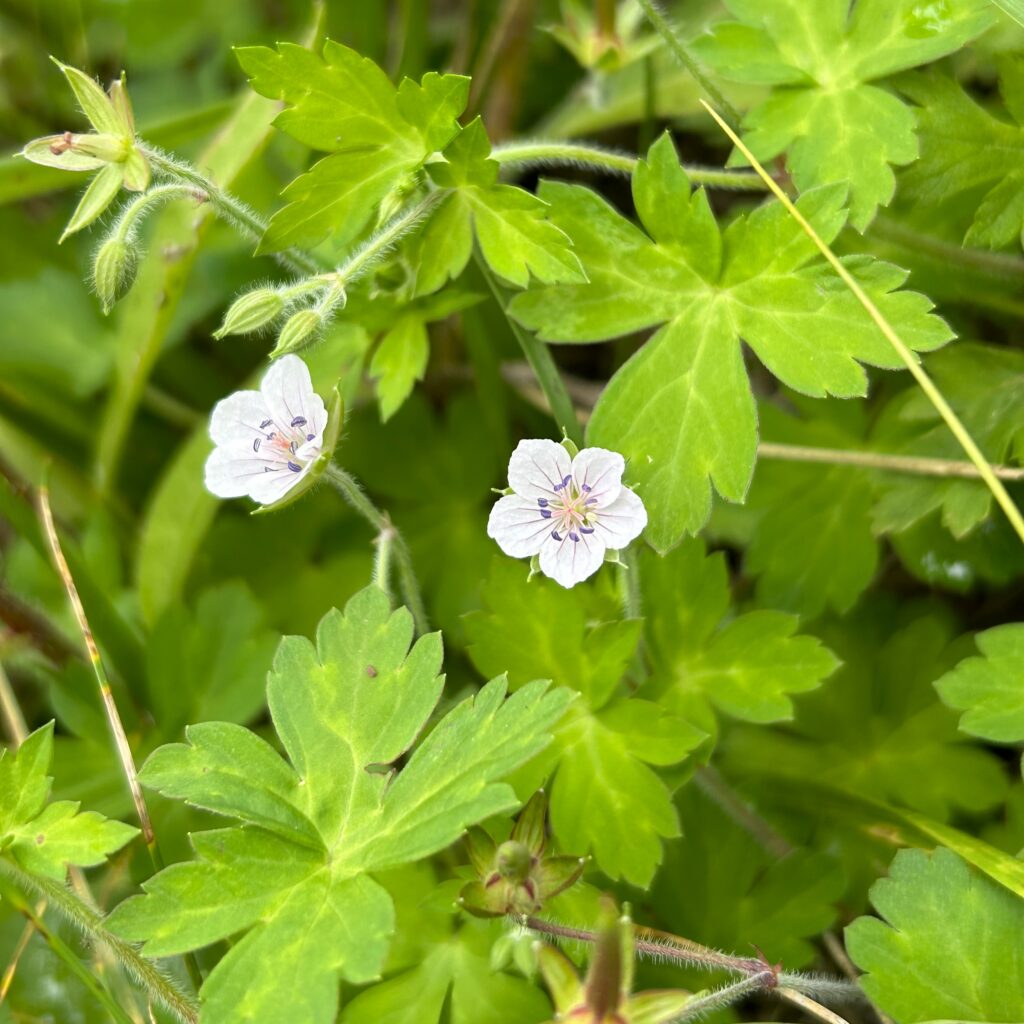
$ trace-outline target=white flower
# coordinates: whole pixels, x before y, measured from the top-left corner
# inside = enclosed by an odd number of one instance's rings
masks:
[[[218,403],[212,412],[209,433],[216,446],[205,465],[205,485],[212,494],[224,498],[247,496],[264,506],[278,502],[301,483],[312,470],[324,447],[324,433],[328,418],[324,402],[313,390],[309,371],[302,359],[294,355],[286,355],[274,362],[263,378],[259,391],[245,390],[234,393]]]
[[[509,485],[514,493],[503,497],[492,507],[487,532],[508,556],[521,557],[539,556],[540,570],[568,589],[595,573],[604,560],[605,550],[621,550],[641,533],[648,520],[641,498],[620,482],[625,466],[622,455],[600,448],[586,448],[572,458],[564,447],[552,440],[522,440],[510,458],[508,473]]]

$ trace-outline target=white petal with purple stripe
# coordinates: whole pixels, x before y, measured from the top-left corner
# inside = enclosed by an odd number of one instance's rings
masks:
[[[217,404],[211,416],[210,435],[216,446],[206,462],[205,485],[216,496],[226,498],[248,496],[262,505],[269,505],[281,499],[309,473],[322,449],[327,413],[323,400],[314,391],[307,366],[297,355],[287,355],[274,362],[264,377],[259,391],[246,390],[232,394]]]
[[[603,562],[606,550],[618,550],[628,545],[646,527],[647,517],[642,501],[620,481],[626,465],[620,454],[598,448],[583,449],[572,460],[563,446],[547,439],[521,440],[509,462],[509,484],[514,493],[501,498],[492,509],[487,531],[505,553],[513,557],[539,556],[540,570],[567,588],[593,575]]]

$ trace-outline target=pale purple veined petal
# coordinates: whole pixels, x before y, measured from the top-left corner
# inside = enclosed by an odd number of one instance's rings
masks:
[[[306,441],[320,440],[327,420],[327,412],[322,399],[314,392],[308,367],[301,358],[293,354],[288,354],[274,361],[261,382],[261,391],[272,417],[282,431],[289,432],[293,438]]]
[[[578,490],[585,495],[588,501],[593,501],[594,507],[599,508],[609,505],[617,498],[622,488],[621,479],[626,466],[621,454],[601,448],[586,448],[578,453],[572,463],[572,474]]]
[[[488,536],[495,540],[506,555],[519,558],[532,556],[540,551],[542,544],[551,533],[552,524],[549,516],[544,515],[545,510],[539,507],[534,500],[514,494],[502,497],[491,509],[487,530]]]
[[[565,448],[556,442],[545,439],[521,440],[510,458],[508,473],[509,486],[520,496],[536,500],[550,500],[558,495],[571,475],[571,459]]]
[[[587,535],[577,533],[553,535],[549,533],[540,549],[540,570],[565,588],[570,588],[597,572],[604,560],[605,545],[596,533]]]
[[[263,505],[277,500],[291,489],[305,476],[309,469],[276,454],[262,457],[250,452],[241,456],[228,447],[216,447],[208,458],[205,467],[205,487],[215,496],[226,498],[249,496]]]
[[[239,451],[251,450],[254,438],[273,430],[272,418],[266,401],[260,391],[244,390],[232,394],[217,403],[211,415],[209,433],[212,440],[219,446],[238,446]]]
[[[615,501],[600,510],[595,517],[595,536],[599,537],[609,550],[618,550],[624,548],[641,533],[647,524],[647,514],[642,501],[631,489],[623,487]]]

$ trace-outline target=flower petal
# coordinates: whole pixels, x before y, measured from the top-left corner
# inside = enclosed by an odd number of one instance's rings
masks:
[[[510,458],[508,473],[509,486],[520,496],[533,499],[550,499],[556,496],[556,488],[560,489],[565,478],[571,475],[571,459],[563,445],[547,439],[521,440]]]
[[[327,412],[322,398],[314,392],[308,367],[302,359],[292,353],[281,357],[273,363],[261,382],[261,392],[272,416],[281,431],[301,430],[303,437],[309,440],[320,440],[327,421]]]
[[[301,481],[311,466],[304,467],[297,472],[290,469],[287,460],[261,458],[251,453],[246,456],[239,456],[229,448],[217,447],[208,457],[205,467],[205,487],[215,496],[225,498],[248,496],[261,504],[268,504],[278,500]]]
[[[596,500],[596,507],[600,509],[613,503],[621,491],[621,480],[625,467],[625,461],[619,453],[600,448],[586,448],[578,453],[572,463],[572,471],[575,482],[580,492],[589,489],[589,497]]]
[[[629,488],[623,487],[614,502],[600,509],[595,518],[595,536],[600,537],[606,547],[611,550],[620,550],[641,534],[647,523],[647,514],[641,499]]]
[[[601,566],[604,560],[605,544],[596,534],[574,534],[579,539],[573,540],[571,535],[560,535],[558,541],[549,533],[540,550],[540,567],[541,571],[564,587],[569,588],[593,575]]]
[[[502,497],[491,509],[487,530],[488,536],[494,539],[505,554],[518,558],[531,556],[539,552],[544,541],[550,534],[552,527],[551,519],[542,516],[542,510],[536,501],[515,494]]]
[[[274,427],[262,425],[273,418],[263,395],[258,391],[244,390],[232,394],[217,403],[211,415],[209,433],[212,440],[219,446],[224,445],[244,451],[251,451],[254,438],[264,435]]]

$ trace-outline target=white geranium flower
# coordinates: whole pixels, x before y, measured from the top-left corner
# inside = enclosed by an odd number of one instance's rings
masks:
[[[585,448],[572,459],[565,447],[552,440],[522,440],[510,458],[508,478],[513,494],[502,497],[491,510],[487,532],[509,556],[520,558],[539,555],[540,570],[568,589],[591,576],[602,565],[606,550],[619,551],[640,535],[648,520],[642,500],[620,481],[626,465],[620,454],[599,448]]]
[[[311,474],[326,447],[329,457],[332,444],[325,444],[324,434],[329,417],[323,400],[313,389],[309,371],[304,361],[296,355],[286,355],[274,362],[263,378],[259,391],[247,390],[236,392],[218,403],[212,412],[209,433],[216,446],[205,464],[205,485],[212,494],[224,498],[247,496],[264,506],[278,503],[302,484],[312,484]],[[336,435],[339,424],[332,424]]]

